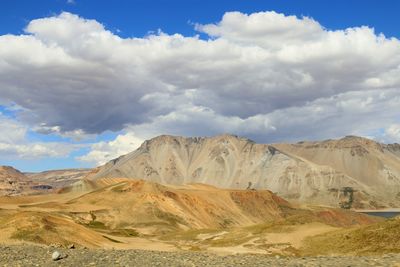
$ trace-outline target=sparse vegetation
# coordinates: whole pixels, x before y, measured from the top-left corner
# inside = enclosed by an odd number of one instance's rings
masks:
[[[351,187],[345,187],[340,191],[342,191],[344,196],[349,198],[346,200],[348,201],[343,201],[339,203],[341,208],[346,209],[350,209],[352,206],[354,199],[354,189]]]
[[[157,208],[153,208],[153,214],[159,219],[166,222],[170,225],[174,227],[178,227],[180,223],[182,225],[187,225],[187,222],[185,221],[180,217],[176,215],[171,213],[165,212]]]
[[[102,222],[98,221],[90,221],[87,225],[88,227],[96,229],[104,229],[102,230],[106,229],[105,230],[109,228]]]
[[[255,235],[257,235],[265,233],[288,233],[293,232],[294,228],[290,222],[284,221],[277,221],[279,222],[275,222],[263,224],[259,224],[246,227],[244,229]]]
[[[32,242],[43,244],[47,243],[46,242],[41,236],[41,232],[36,230],[36,229],[29,230],[27,229],[17,229],[11,236],[12,239],[14,239]]]
[[[400,236],[400,219],[395,218],[367,226],[350,229],[339,230],[334,232],[308,238],[303,249],[306,255],[329,254],[335,253],[340,254],[373,254],[396,253],[400,253],[400,248],[399,244]]]
[[[201,243],[214,247],[228,247],[240,245],[254,238],[254,236],[244,231],[233,231],[222,235],[217,238],[208,239]]]
[[[112,229],[110,228],[102,222],[98,221],[90,221],[89,223],[85,224],[84,225],[90,228],[99,232],[106,233],[110,235],[125,237],[135,237],[139,236],[139,234],[135,229],[125,228],[118,228]]]
[[[199,240],[197,235],[204,234],[211,234],[220,232],[220,230],[212,229],[194,229],[196,230],[178,231],[171,232],[160,237],[161,240],[171,241],[172,240],[177,240],[188,241]]]
[[[222,222],[220,224],[222,228],[227,228],[229,227],[234,223],[233,220],[226,218],[224,218]]]
[[[139,234],[136,230],[132,229],[112,229],[114,230],[110,230],[109,234],[111,235],[125,237],[138,237],[139,235]]]
[[[112,242],[117,243],[122,243],[122,242],[111,238],[104,235],[103,236],[103,237]]]
[[[126,183],[124,182],[121,183],[116,185],[111,188],[111,191],[114,192],[119,193],[126,192]]]

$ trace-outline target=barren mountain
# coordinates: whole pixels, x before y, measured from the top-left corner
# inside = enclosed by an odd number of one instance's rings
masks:
[[[30,190],[30,186],[32,185],[31,181],[24,174],[10,166],[0,166],[0,195],[17,195]]]
[[[66,169],[62,170],[53,170],[45,171],[37,173],[25,173],[26,176],[34,182],[43,185],[48,185],[54,188],[62,188],[70,185],[80,180],[88,174],[92,170],[88,169]]]
[[[224,135],[208,138],[188,138],[163,135],[144,142],[137,150],[112,161],[98,168],[88,175],[88,180],[117,177],[138,178],[165,184],[203,183],[225,188],[235,188],[242,189],[249,188],[270,190],[285,198],[298,201],[338,206],[338,202],[349,201],[349,194],[341,192],[345,187],[354,189],[353,207],[373,207],[396,206],[400,201],[397,197],[397,191],[400,184],[400,150],[398,145],[382,145],[368,139],[356,137],[349,137],[338,140],[331,140],[320,142],[269,145],[265,144],[257,144],[251,140],[230,135]]]
[[[318,142],[302,142],[295,144],[275,144],[274,146],[292,156],[313,162],[321,166],[328,166],[354,179],[359,184],[354,186],[354,190],[364,191],[381,199],[385,199],[388,206],[398,206],[400,197],[400,144],[381,144],[365,138],[353,136],[348,136],[338,140],[329,140]]]

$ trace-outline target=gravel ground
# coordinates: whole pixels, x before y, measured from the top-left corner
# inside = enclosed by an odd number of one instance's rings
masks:
[[[100,250],[78,249],[62,249],[50,247],[33,246],[29,245],[7,246],[2,245],[0,248],[0,266],[105,266],[137,266],[141,267],[152,266],[160,266],[164,267],[173,266],[250,266],[254,267],[263,266],[328,266],[336,267],[343,266],[400,266],[400,254],[392,254],[374,257],[327,256],[317,257],[291,258],[267,256],[263,255],[245,255],[219,256],[212,254],[192,252],[166,252],[131,250]],[[51,258],[52,253],[57,250],[67,257],[54,262]]]

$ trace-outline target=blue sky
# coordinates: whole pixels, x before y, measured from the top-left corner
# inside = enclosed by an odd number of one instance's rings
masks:
[[[396,108],[399,103],[400,45],[399,15],[400,5],[399,1],[323,1],[318,0],[298,1],[238,1],[218,0],[160,1],[4,0],[0,5],[0,165],[12,165],[24,171],[96,166],[136,148],[144,140],[160,134],[195,135],[213,135],[227,132],[246,136],[260,142],[277,142],[336,138],[349,134],[361,135],[384,142],[400,142],[400,115]]]
[[[340,29],[354,26],[367,25],[375,28],[377,32],[382,32],[389,36],[399,36],[400,17],[398,15],[400,8],[400,3],[395,0],[380,1],[376,0],[340,0],[327,2],[318,0],[269,0],[265,1],[245,0],[221,0],[217,1],[191,0],[187,1],[165,0],[152,1],[140,0],[121,0],[113,1],[75,0],[72,5],[66,0],[43,0],[39,1],[23,0],[2,0],[0,14],[0,34],[15,33],[21,33],[23,29],[30,20],[37,18],[50,16],[65,11],[77,14],[86,18],[96,19],[104,24],[111,30],[120,30],[119,35],[127,37],[144,35],[151,31],[156,31],[160,29],[168,33],[181,33],[189,36],[195,32],[189,22],[209,23],[219,21],[222,15],[228,11],[238,11],[249,13],[271,10],[288,15],[309,16],[320,22],[324,26],[331,29]]]

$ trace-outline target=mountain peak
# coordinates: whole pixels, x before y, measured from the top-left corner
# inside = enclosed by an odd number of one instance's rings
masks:
[[[383,151],[384,145],[374,140],[363,137],[353,135],[349,135],[338,139],[329,139],[321,141],[303,141],[293,144],[293,146],[297,146],[307,148],[314,148],[335,149],[349,149],[353,148],[372,149],[376,150]],[[281,146],[289,145],[291,144],[278,144]]]
[[[222,141],[238,142],[255,143],[255,142],[247,138],[225,133],[226,134],[222,134],[209,137],[202,136],[196,137],[189,137],[169,135],[160,135],[148,140],[144,141],[138,150],[148,150],[150,146],[156,146],[169,144],[182,145],[193,145],[200,144],[206,141],[211,142],[224,142]]]
[[[168,135],[160,135],[150,139],[146,141],[164,141],[179,140],[186,139],[191,140],[205,139],[213,139],[217,140],[224,139],[229,139],[248,140],[252,142],[255,142],[245,137],[240,136],[232,134],[226,133],[221,134],[212,136],[206,136],[188,137],[184,136]]]
[[[378,150],[382,152],[383,147],[382,144],[381,144],[374,140],[363,137],[350,135],[337,140],[330,141],[330,143],[336,147],[337,148],[347,148],[362,147],[366,149],[373,149]]]

